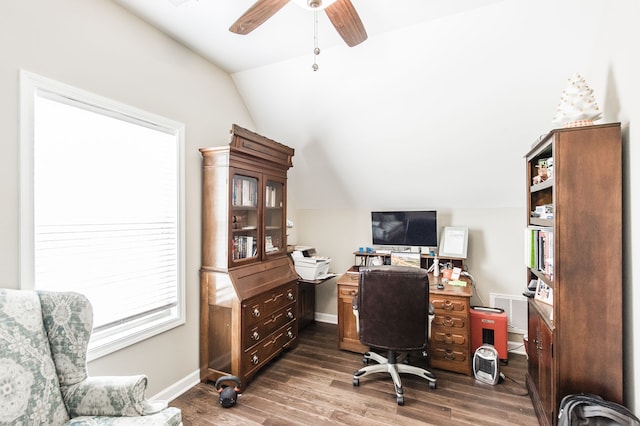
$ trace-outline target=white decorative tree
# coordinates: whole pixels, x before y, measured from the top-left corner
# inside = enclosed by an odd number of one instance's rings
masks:
[[[568,86],[563,90],[556,114],[552,122],[556,124],[560,124],[564,127],[574,127],[588,125],[592,125],[593,121],[601,118],[602,114],[593,95],[593,90],[587,85],[585,80],[581,75],[576,73],[569,80]]]

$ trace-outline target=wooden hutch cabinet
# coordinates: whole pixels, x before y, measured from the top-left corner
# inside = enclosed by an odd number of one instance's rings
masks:
[[[286,250],[286,195],[287,171],[292,165],[293,149],[233,124],[229,146],[200,149],[203,159],[202,227],[202,254],[200,308],[200,377],[202,381],[214,381],[226,374],[240,377],[242,389],[255,373],[284,349],[295,344],[297,333],[297,276]]]
[[[538,283],[536,295],[528,301],[528,364],[527,385],[540,425],[556,425],[560,402],[564,396],[577,393],[592,393],[618,403],[623,403],[622,229],[622,156],[620,123],[607,124],[554,130],[537,142],[526,156],[527,187],[527,282]],[[546,165],[547,173],[540,177],[539,168]]]

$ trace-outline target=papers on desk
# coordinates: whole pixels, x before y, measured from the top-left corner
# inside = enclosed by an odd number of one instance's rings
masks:
[[[462,280],[450,280],[447,284],[454,286],[466,287],[467,286],[467,282]]]

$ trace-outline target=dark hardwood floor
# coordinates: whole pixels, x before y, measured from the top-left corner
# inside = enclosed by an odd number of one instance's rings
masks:
[[[427,381],[408,375],[402,375],[405,399],[405,406],[397,406],[393,384],[387,373],[362,378],[358,388],[352,385],[352,373],[362,366],[362,355],[337,349],[337,325],[315,323],[300,332],[298,346],[285,352],[255,376],[234,407],[227,409],[220,407],[214,385],[200,383],[169,404],[182,409],[184,426],[215,425],[432,425],[538,425],[525,385],[526,357],[510,353],[509,364],[500,366],[506,378],[496,386],[478,382],[472,377],[433,369],[438,381],[436,390],[430,390]]]

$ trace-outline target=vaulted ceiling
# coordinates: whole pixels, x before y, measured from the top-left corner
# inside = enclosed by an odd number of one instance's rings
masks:
[[[291,1],[259,28],[246,36],[231,33],[228,28],[257,0],[113,0],[210,60],[228,72],[233,73],[305,55],[313,59],[314,33],[313,13]],[[484,6],[502,0],[351,0],[370,37],[401,28],[436,19]],[[319,27],[318,36],[321,49],[344,44],[324,13],[320,11],[318,21]]]
[[[522,206],[522,157],[536,137],[548,131],[562,89],[571,73],[584,71],[589,65],[591,49],[598,39],[597,14],[584,12],[579,0],[351,0],[368,32],[368,40],[352,48],[343,42],[324,14],[319,14],[319,71],[313,72],[313,14],[291,2],[248,36],[230,33],[227,28],[253,4],[253,0],[113,0],[229,73],[254,122],[240,124],[296,149],[293,168],[289,175],[295,208],[434,208]],[[227,144],[227,135],[211,135],[216,144]],[[562,40],[574,40],[580,33],[580,43],[565,44]]]

